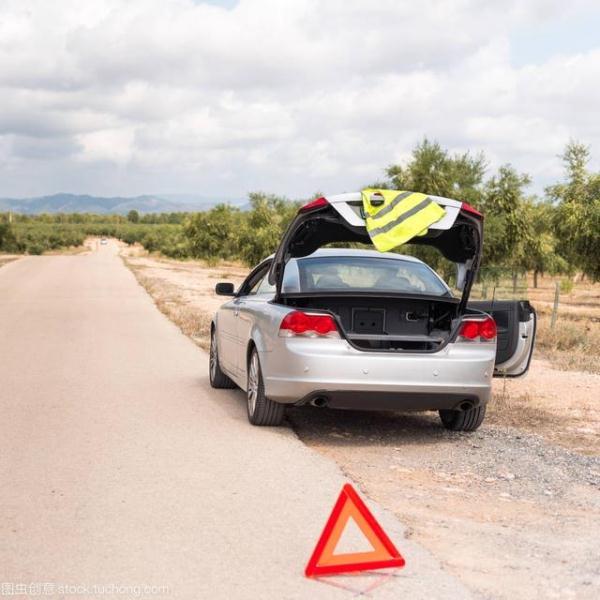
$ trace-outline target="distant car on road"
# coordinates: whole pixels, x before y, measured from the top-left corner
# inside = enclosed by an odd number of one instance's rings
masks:
[[[107,244],[107,240],[106,238],[102,238],[100,242],[102,245],[106,245]]]
[[[467,302],[480,263],[482,242],[482,215],[467,204],[445,198],[429,197],[445,208],[446,216],[430,227],[428,233],[410,242],[436,247],[446,258],[457,264],[457,296],[427,264],[413,257],[360,249],[320,249],[333,242],[370,242],[363,217],[360,192],[317,199],[301,208],[286,232],[276,253],[256,266],[236,292],[232,283],[218,283],[216,294],[234,297],[218,310],[211,324],[210,383],[215,388],[239,387],[246,391],[248,419],[254,425],[277,425],[282,421],[286,405],[379,410],[437,410],[446,429],[472,431],[481,425],[491,393],[491,376],[522,376],[528,369],[534,343],[536,313],[527,301]]]

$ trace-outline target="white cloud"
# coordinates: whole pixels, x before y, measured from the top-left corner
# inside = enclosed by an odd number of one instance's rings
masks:
[[[556,155],[569,138],[578,138],[600,148],[600,126],[594,116],[600,101],[600,49],[548,57],[544,62],[516,67],[511,63],[510,33],[515,27],[535,29],[535,23],[593,9],[593,2],[542,0],[496,2],[476,0],[371,1],[351,0],[242,0],[232,9],[186,0],[106,0],[91,2],[72,0],[5,0],[0,7],[0,172],[4,185],[0,196],[38,194],[62,190],[112,194],[170,191],[239,196],[254,188],[302,196],[317,190],[347,190],[381,177],[384,166],[403,158],[424,134],[455,150],[485,150],[494,166],[509,161],[543,183],[561,174]]]

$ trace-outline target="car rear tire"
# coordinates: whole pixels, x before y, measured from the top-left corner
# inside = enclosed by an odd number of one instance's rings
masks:
[[[486,409],[485,405],[474,407],[467,410],[440,410],[439,413],[443,426],[447,429],[453,431],[473,431],[477,430],[484,420]]]
[[[248,418],[251,424],[259,426],[276,426],[282,423],[284,415],[284,405],[268,399],[265,395],[263,379],[258,353],[255,347],[251,353],[248,365],[247,400],[247,410]]]
[[[235,383],[227,376],[223,372],[220,367],[215,333],[214,328],[211,332],[211,337],[209,361],[209,376],[211,387],[219,389],[231,389],[236,387]]]

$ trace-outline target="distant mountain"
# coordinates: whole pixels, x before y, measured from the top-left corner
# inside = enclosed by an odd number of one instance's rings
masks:
[[[173,193],[161,193],[156,195],[163,199],[180,204],[205,205],[209,205],[213,206],[220,203],[238,205],[248,201],[247,199],[243,199],[231,197],[217,196],[207,196],[195,194]]]
[[[22,199],[0,198],[0,211],[12,211],[25,214],[54,213],[85,213],[108,214],[124,214],[133,209],[141,213],[183,212],[207,210],[219,203],[228,202],[241,207],[246,201],[187,195],[181,195],[181,200],[176,201],[177,194],[163,196],[147,195],[132,197],[103,197],[60,193],[53,195]]]

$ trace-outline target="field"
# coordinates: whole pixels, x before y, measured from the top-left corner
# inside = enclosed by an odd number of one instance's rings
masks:
[[[589,581],[593,565],[589,558],[596,551],[589,522],[597,509],[597,488],[600,483],[600,421],[597,408],[600,377],[595,368],[598,354],[586,354],[588,348],[597,348],[595,323],[590,316],[600,309],[600,286],[580,282],[561,297],[557,324],[558,340],[554,340],[550,328],[550,314],[554,291],[554,279],[540,278],[537,290],[520,285],[517,293],[528,295],[540,313],[540,337],[528,376],[517,380],[494,379],[494,397],[484,426],[474,434],[455,435],[440,429],[436,415],[293,409],[288,412],[288,423],[306,444],[336,461],[347,475],[410,526],[409,534],[443,560],[444,566],[485,597],[500,597],[495,581],[502,578],[505,597],[532,597],[545,586],[546,561],[555,560],[555,577],[567,581]],[[178,261],[150,255],[141,247],[122,247],[123,259],[163,312],[200,346],[207,349],[211,315],[224,300],[214,295],[214,283],[225,280],[240,283],[249,270],[231,261],[212,266],[202,261]],[[578,597],[588,597],[586,584],[578,583]],[[572,332],[585,331],[582,339]],[[567,547],[557,540],[570,540]],[[243,393],[238,393],[240,403],[244,403]]]
[[[489,421],[498,425],[520,427],[579,452],[600,455],[600,419],[597,412],[597,394],[600,389],[600,376],[598,368],[600,357],[600,284],[578,283],[560,298],[558,317],[554,330],[550,325],[556,279],[539,277],[537,290],[529,279],[522,282],[516,293],[530,300],[540,315],[536,348],[530,373],[523,379],[494,379],[494,401],[490,406]],[[124,260],[154,299],[158,307],[201,347],[208,349],[210,318],[224,300],[214,294],[214,283],[225,280],[239,284],[249,271],[242,264],[226,262],[211,267],[204,261],[178,261],[150,255],[140,246],[123,248]],[[509,290],[497,287],[497,297],[509,296]],[[481,296],[481,289],[475,289],[475,296]]]

